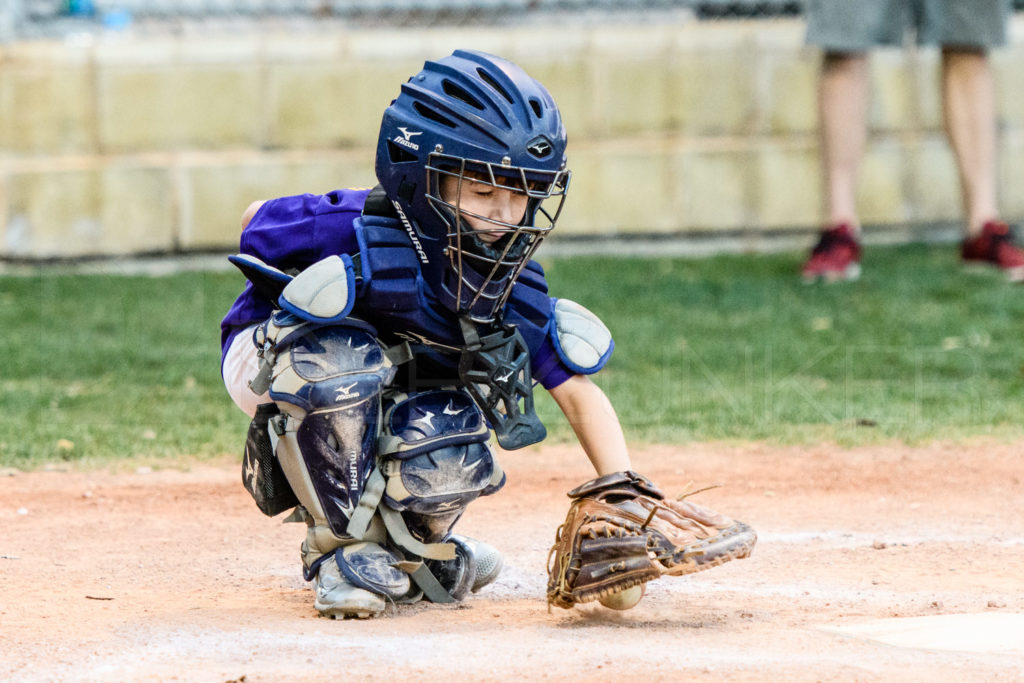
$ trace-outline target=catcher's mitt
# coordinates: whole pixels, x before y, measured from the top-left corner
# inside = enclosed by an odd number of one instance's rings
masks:
[[[664,575],[682,575],[696,572],[748,556],[756,541],[756,533],[747,525],[688,502],[667,500],[651,481],[631,470],[603,476],[581,485],[567,494],[573,499],[565,522],[559,527],[548,561],[548,603],[565,608],[609,596]]]

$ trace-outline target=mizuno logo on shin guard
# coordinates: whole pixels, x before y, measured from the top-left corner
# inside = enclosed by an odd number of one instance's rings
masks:
[[[352,392],[352,390],[358,383],[354,382],[346,387],[338,387],[336,390],[335,402],[339,402],[346,399],[357,398],[360,396],[360,392]]]

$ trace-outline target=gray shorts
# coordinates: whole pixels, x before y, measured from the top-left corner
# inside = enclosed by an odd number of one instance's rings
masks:
[[[901,46],[909,29],[914,30],[918,44],[936,44],[953,47],[988,48],[1004,45],[1012,0],[806,0],[807,42],[835,52],[862,52],[876,46]]]

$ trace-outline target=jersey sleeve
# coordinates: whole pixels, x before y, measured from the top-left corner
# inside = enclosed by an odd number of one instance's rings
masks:
[[[358,247],[352,224],[361,211],[367,191],[339,190],[323,195],[304,194],[269,200],[260,207],[242,234],[240,242],[240,252],[257,256],[266,263],[282,270],[302,270],[316,262],[333,255],[357,253]]]
[[[531,353],[531,368],[533,379],[549,390],[561,384],[574,375],[595,373],[604,366],[611,354],[613,344],[610,334],[599,344],[601,351],[591,363],[579,350],[568,354],[569,341],[565,334],[565,315],[557,316],[563,319],[563,333],[559,333],[556,311],[561,300],[550,297],[543,269],[537,262],[531,261],[520,275],[510,297],[505,313],[505,321],[516,326],[522,334]],[[573,331],[577,333],[584,328],[573,324]],[[560,308],[566,307],[564,302]]]
[[[352,223],[360,215],[369,190],[343,189],[322,195],[306,194],[271,199],[262,204],[243,231],[240,240],[240,252],[258,257],[266,263],[283,271],[300,271],[329,256],[358,253],[358,245]],[[255,322],[265,320],[276,307],[277,303],[261,298],[249,282],[221,322],[222,354],[226,350],[234,336],[242,329]]]

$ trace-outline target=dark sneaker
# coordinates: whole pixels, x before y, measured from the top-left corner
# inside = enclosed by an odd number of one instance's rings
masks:
[[[964,263],[972,265],[979,264],[991,266],[999,269],[1006,274],[1007,279],[1012,282],[1024,282],[1024,251],[1015,245],[1012,232],[1006,223],[998,221],[989,221],[984,225],[980,234],[975,237],[964,240],[961,247],[961,256]]]
[[[812,250],[811,255],[802,270],[802,277],[805,282],[811,284],[820,280],[825,282],[852,281],[860,277],[860,262],[861,248],[849,224],[842,224],[821,233],[820,239]]]

